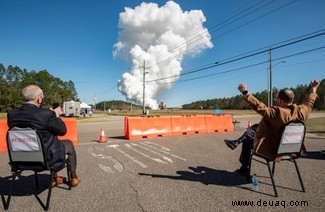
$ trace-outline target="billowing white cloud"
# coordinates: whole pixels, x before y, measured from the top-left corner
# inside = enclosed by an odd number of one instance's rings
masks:
[[[113,56],[130,61],[130,70],[123,74],[118,84],[118,89],[127,99],[142,105],[143,97],[143,63],[146,62],[145,66],[146,76],[145,104],[154,109],[158,107],[157,101],[155,98],[159,91],[169,89],[173,86],[173,82],[179,78],[168,78],[170,76],[179,75],[182,70],[181,64],[182,60],[185,55],[197,55],[204,49],[213,47],[210,35],[207,29],[202,26],[206,20],[201,10],[192,10],[183,12],[179,5],[172,1],[168,1],[164,6],[160,7],[155,3],[143,3],[135,8],[125,8],[124,12],[120,13],[119,22],[119,34],[118,41],[114,46]],[[157,81],[151,81],[160,78],[167,78]]]

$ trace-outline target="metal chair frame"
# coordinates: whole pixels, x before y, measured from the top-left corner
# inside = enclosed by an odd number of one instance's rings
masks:
[[[6,201],[4,203],[4,207],[6,211],[9,207],[12,193],[13,184],[15,183],[16,177],[26,170],[34,171],[36,190],[39,190],[38,172],[49,171],[50,173],[50,178],[48,184],[48,192],[45,205],[35,193],[36,198],[46,212],[49,208],[52,189],[52,183],[56,174],[56,172],[48,166],[46,159],[46,155],[41,137],[41,136],[37,130],[30,128],[23,128],[15,127],[8,130],[6,139],[7,143],[8,152],[10,161],[9,164],[11,166],[12,178],[8,196]],[[70,167],[67,162],[66,166],[67,168],[67,175],[68,179],[69,191],[71,188],[71,171]],[[22,135],[24,137],[18,137]]]
[[[270,159],[258,153],[258,148],[260,147],[261,143],[258,144],[256,149],[252,153],[250,158],[249,167],[249,173],[246,179],[250,179],[251,168],[252,160],[254,160],[263,164],[267,165],[275,195],[275,197],[278,197],[278,193],[276,187],[274,179],[275,166],[277,158],[280,158],[278,162],[283,161],[289,161],[294,163],[297,173],[301,186],[303,192],[305,192],[305,189],[298,165],[296,161],[300,156],[303,144],[305,138],[306,128],[305,123],[299,120],[295,120],[287,123],[283,128],[283,132],[281,137],[276,155],[274,160],[270,160]],[[265,160],[265,162],[252,158],[255,156],[261,158]],[[293,137],[295,138],[290,140],[287,139],[290,134],[293,135],[298,135]],[[271,161],[273,163],[272,170],[270,165]],[[299,130],[294,132],[292,129]]]

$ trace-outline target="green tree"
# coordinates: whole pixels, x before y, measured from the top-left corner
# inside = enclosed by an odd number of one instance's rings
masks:
[[[35,70],[28,72],[25,68],[23,70],[16,66],[9,65],[7,69],[0,63],[0,112],[7,112],[12,109],[20,106],[23,101],[21,97],[21,90],[28,85],[33,84],[39,86],[43,90],[45,97],[43,105],[44,107],[49,108],[53,103],[57,102],[62,104],[65,101],[71,101],[69,100],[79,101],[76,90],[72,81],[64,82],[60,78],[54,77],[46,70],[42,70],[38,72],[34,71]]]

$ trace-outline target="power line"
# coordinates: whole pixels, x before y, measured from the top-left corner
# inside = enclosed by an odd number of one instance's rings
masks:
[[[247,22],[228,31],[218,36],[212,38],[211,40],[216,40],[214,39],[219,38],[227,34],[245,26],[266,16],[271,14],[289,5],[294,3],[298,0],[294,0],[290,2],[274,9],[269,12],[255,18],[254,19]],[[211,42],[209,41],[206,42],[201,44],[197,46],[195,46],[191,48],[186,50],[185,52],[189,52],[194,49],[198,48],[204,45],[208,42]],[[157,64],[161,63],[169,59],[165,59],[165,60],[160,61],[155,64]],[[269,4],[270,2],[266,4],[266,5]],[[222,28],[221,26],[220,30]],[[216,31],[218,30],[213,30]],[[265,5],[264,6],[261,7],[264,7]],[[165,54],[167,54],[166,52]],[[164,55],[163,53],[162,55]],[[179,53],[178,55],[180,55]],[[176,54],[175,56],[177,56]]]
[[[217,75],[233,72],[253,67],[264,64],[271,62],[268,59],[267,61],[265,61],[249,65],[237,68],[224,71],[207,75],[205,75],[188,79],[181,80],[177,80],[167,83],[158,83],[161,84],[167,84],[175,82],[182,82],[191,81],[203,78],[205,78]],[[323,49],[325,48],[325,46],[323,46],[309,50],[304,51],[289,55],[285,56],[275,59],[272,60],[272,62],[275,61],[281,60],[296,56],[312,52]]]
[[[204,32],[197,35],[191,38],[190,39],[180,43],[179,45],[174,45],[176,46],[172,47],[168,53],[164,53],[155,58],[155,60],[165,57],[169,55],[169,53],[175,52],[177,49],[181,49],[180,48],[193,43],[202,38],[200,37],[203,36],[209,31],[215,32],[229,25],[254,12],[255,12],[260,9],[277,0],[274,0],[242,16],[226,24],[227,21],[229,21],[239,15],[251,9],[265,1],[266,0],[263,0],[245,9],[216,25],[210,28],[208,28],[208,31],[204,31]],[[193,47],[191,50],[194,48],[200,47],[198,46],[197,47]],[[222,26],[218,28],[217,29],[218,26]]]
[[[209,69],[214,67],[223,65],[231,63],[261,54],[265,53],[269,51],[269,49],[265,49],[267,47],[262,47],[264,48],[259,48],[260,51],[256,52],[256,50],[254,50],[247,53],[251,53],[247,55],[246,54],[246,53],[239,55],[239,57],[231,57],[230,60],[221,60],[225,62],[217,62],[213,64],[211,63],[205,66],[202,66],[191,71],[184,72],[178,75],[173,75],[166,77],[160,78],[153,80],[148,81],[146,82],[151,82],[158,81],[166,79],[173,78],[198,72]],[[289,39],[289,43],[280,42],[278,46],[272,47],[272,50],[280,49],[281,48],[298,43],[321,36],[325,34],[324,30],[320,30],[313,33],[306,34],[310,36],[307,37],[303,36],[299,36],[300,39],[297,40],[293,39]],[[264,50],[260,50],[260,49],[264,49]]]

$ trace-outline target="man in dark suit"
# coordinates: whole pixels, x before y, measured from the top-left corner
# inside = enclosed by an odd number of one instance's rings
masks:
[[[44,98],[43,91],[37,86],[33,85],[29,85],[22,90],[22,94],[24,101],[22,107],[9,111],[7,119],[9,128],[18,127],[30,127],[37,130],[41,135],[48,161],[49,167],[57,171],[61,170],[65,166],[66,155],[68,155],[68,164],[71,168],[71,173],[72,177],[71,182],[71,186],[74,187],[79,184],[80,180],[76,173],[76,169],[77,161],[75,148],[70,140],[58,140],[58,136],[65,135],[67,130],[64,122],[59,117],[62,108],[58,107],[52,110],[49,110],[41,108],[43,99]],[[56,180],[52,183],[52,187],[62,183],[66,180],[62,177],[56,177]]]

